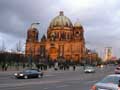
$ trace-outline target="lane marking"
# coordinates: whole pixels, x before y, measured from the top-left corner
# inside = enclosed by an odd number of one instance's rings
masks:
[[[46,84],[57,83],[62,82],[57,80],[55,81],[48,81],[36,82],[28,82],[16,83],[3,84],[0,84],[0,88],[11,87],[22,86],[33,85]]]
[[[44,88],[46,90],[50,88]]]
[[[45,75],[45,77],[53,76],[57,76],[55,75]]]
[[[60,86],[53,87],[45,88],[43,89],[45,90],[55,88],[53,89],[57,88],[55,89],[59,88],[63,88],[71,85],[62,85]]]
[[[98,82],[95,80],[91,81],[87,81],[86,84]]]
[[[63,88],[71,85],[62,85],[60,86],[56,86],[56,88]]]

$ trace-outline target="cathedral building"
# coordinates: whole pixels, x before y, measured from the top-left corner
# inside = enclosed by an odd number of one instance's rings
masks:
[[[73,24],[69,18],[64,15],[63,11],[60,11],[59,15],[54,18],[53,19],[50,23],[48,27],[47,33],[43,35],[41,39],[39,41],[39,30],[35,27],[31,26],[28,30],[27,33],[27,37],[25,50],[25,54],[28,56],[32,55],[32,56],[37,58],[38,59],[45,58],[53,61],[58,60],[61,58],[67,61],[71,61],[71,60],[76,62],[80,62],[85,56],[85,51],[86,49],[85,44],[84,33],[84,29],[82,25],[77,20],[77,22]]]

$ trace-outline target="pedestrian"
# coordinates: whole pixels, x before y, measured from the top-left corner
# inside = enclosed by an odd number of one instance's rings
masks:
[[[5,66],[5,70],[6,72],[8,68],[8,64],[6,62]]]
[[[83,65],[83,69],[85,70],[85,65]]]
[[[23,70],[25,67],[25,63],[23,63]]]
[[[6,64],[2,64],[2,71],[4,71],[5,65]]]
[[[75,72],[75,68],[76,68],[74,64],[73,69]]]
[[[39,70],[40,68],[40,64],[36,64],[37,69]]]

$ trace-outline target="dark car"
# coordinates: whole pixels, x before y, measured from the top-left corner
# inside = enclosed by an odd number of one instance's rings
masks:
[[[13,75],[17,78],[22,78],[26,79],[31,78],[38,78],[43,77],[43,72],[38,70],[39,69],[29,69],[25,70],[21,72],[16,73]]]

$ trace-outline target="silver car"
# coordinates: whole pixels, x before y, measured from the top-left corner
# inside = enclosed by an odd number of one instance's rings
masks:
[[[120,90],[120,75],[116,74],[112,74],[114,75],[109,75],[107,76],[103,79],[92,86],[90,90]]]

